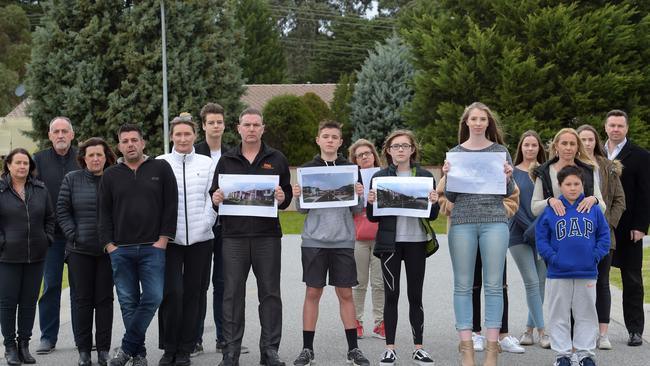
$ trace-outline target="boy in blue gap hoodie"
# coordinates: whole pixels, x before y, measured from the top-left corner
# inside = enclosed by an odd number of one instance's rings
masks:
[[[574,347],[581,366],[595,366],[594,351],[598,334],[598,319],[595,304],[596,298],[597,264],[609,252],[610,238],[608,225],[600,208],[596,204],[590,208],[578,208],[584,197],[582,173],[577,167],[568,166],[561,169],[557,176],[562,195],[558,198],[564,203],[565,213],[560,215],[550,207],[546,207],[536,226],[536,239],[539,253],[547,263],[546,293],[550,316],[548,329],[550,333],[551,347],[557,353],[555,366],[570,366],[572,350]],[[574,335],[572,342],[570,319],[572,311],[575,320]]]
[[[352,212],[361,212],[363,208],[363,186],[357,182],[355,189],[360,198],[356,206],[312,209],[302,209],[298,198],[294,201],[299,211],[307,214],[304,224],[301,249],[302,255],[303,281],[307,284],[303,309],[303,349],[294,362],[295,366],[311,365],[314,360],[313,342],[318,314],[319,302],[329,275],[329,286],[334,286],[339,302],[341,319],[344,326],[348,346],[347,363],[359,366],[367,366],[369,362],[358,347],[357,340],[355,310],[352,295],[352,287],[358,285],[354,253],[355,237],[355,229]],[[316,141],[321,153],[312,160],[302,167],[353,165],[337,152],[342,143],[342,129],[340,123],[325,119],[319,125]],[[294,197],[299,198],[302,192],[302,187],[296,184],[293,189]]]

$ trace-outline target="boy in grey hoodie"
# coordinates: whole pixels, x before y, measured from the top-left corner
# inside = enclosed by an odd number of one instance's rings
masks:
[[[329,272],[329,285],[334,286],[339,300],[341,319],[343,323],[348,344],[347,362],[356,365],[369,366],[369,362],[358,347],[356,333],[355,312],[352,294],[352,287],[357,285],[356,266],[354,258],[355,231],[352,213],[362,212],[363,206],[363,186],[358,182],[354,188],[360,197],[357,205],[350,207],[322,208],[318,209],[300,209],[300,199],[295,200],[296,207],[301,212],[306,214],[302,236],[302,256],[303,280],[307,284],[303,310],[303,349],[293,364],[298,366],[311,365],[314,360],[313,342],[318,314],[319,303]],[[325,120],[320,123],[316,142],[320,148],[320,154],[302,167],[352,165],[343,156],[338,154],[338,150],[342,143],[342,129],[338,122]],[[296,184],[293,188],[294,197],[300,197],[303,188]]]

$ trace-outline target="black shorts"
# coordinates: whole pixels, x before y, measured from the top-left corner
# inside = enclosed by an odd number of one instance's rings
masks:
[[[303,280],[307,286],[315,288],[325,288],[327,276],[329,271],[329,280],[328,284],[335,287],[350,288],[358,284],[354,254],[354,249],[340,248],[319,248],[301,247],[302,256]]]

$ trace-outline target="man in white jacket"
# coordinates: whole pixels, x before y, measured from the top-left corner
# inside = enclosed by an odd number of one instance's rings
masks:
[[[170,134],[174,145],[172,152],[158,157],[167,161],[171,166],[176,178],[178,187],[178,214],[176,239],[167,245],[165,275],[165,284],[162,303],[159,312],[159,347],[165,351],[158,365],[190,365],[190,354],[193,350],[196,340],[196,331],[200,318],[199,309],[202,281],[208,268],[214,235],[212,229],[216,219],[216,213],[213,209],[209,191],[215,167],[211,158],[195,153],[193,145],[196,138],[197,127],[188,113],[182,113],[172,121]]]

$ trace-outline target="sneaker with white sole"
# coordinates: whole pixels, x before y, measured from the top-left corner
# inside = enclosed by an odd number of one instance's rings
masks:
[[[519,340],[519,344],[523,346],[524,345],[526,346],[535,344],[534,343],[534,341],[533,334],[527,331],[525,331],[521,336]]]
[[[597,348],[601,350],[610,350],[612,349],[612,345],[607,335],[601,335],[598,337],[597,344]]]
[[[545,349],[550,349],[551,347],[550,337],[548,334],[544,334],[541,338],[540,336],[539,342],[540,346]]]
[[[363,355],[362,351],[358,348],[354,348],[354,349],[348,351],[347,354],[347,363],[356,366],[369,366],[370,364],[369,360]]]
[[[477,333],[472,333],[472,337],[473,345],[475,351],[478,352],[484,351],[485,347],[486,339],[485,337]]]
[[[510,335],[503,337],[503,339],[499,340],[499,344],[504,352],[515,353],[520,354],[525,352],[524,348],[520,346],[519,341],[514,337]]]
[[[415,349],[412,355],[412,359],[415,364],[422,366],[434,366],[434,362],[429,353],[424,350],[425,349],[420,348],[419,349]]]
[[[308,348],[304,348],[296,359],[293,364],[296,366],[306,366],[311,365],[314,361],[315,356],[314,351]]]
[[[397,358],[396,353],[394,349],[385,349],[383,353],[382,354],[380,362],[380,366],[392,366],[396,364],[396,360]]]

